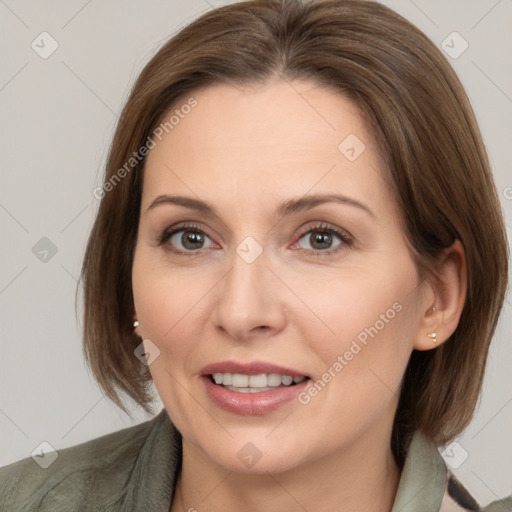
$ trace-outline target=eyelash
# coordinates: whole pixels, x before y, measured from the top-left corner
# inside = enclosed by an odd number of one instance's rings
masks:
[[[305,251],[314,256],[327,256],[342,250],[344,245],[348,247],[352,245],[353,241],[352,237],[345,231],[334,227],[325,223],[321,223],[316,226],[310,227],[298,236],[298,241],[308,233],[317,231],[336,235],[342,242],[331,249],[321,250],[300,249],[298,250]],[[181,231],[190,231],[204,235],[210,238],[198,225],[192,224],[187,224],[167,229],[157,238],[157,245],[162,246],[174,235]],[[199,250],[191,251],[193,250],[185,251],[175,250],[170,245],[165,247],[165,250],[180,256],[192,257],[200,255],[203,251]]]

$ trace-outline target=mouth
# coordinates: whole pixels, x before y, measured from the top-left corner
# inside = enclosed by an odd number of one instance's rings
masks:
[[[212,374],[208,374],[211,383],[233,392],[242,393],[256,393],[273,391],[279,388],[286,388],[295,386],[310,378],[307,376],[294,376],[276,373],[271,373],[267,374],[263,373],[251,375],[239,373],[225,373],[217,372]]]
[[[289,403],[299,404],[296,398],[309,384],[310,378],[306,376],[279,374],[257,374],[223,373],[218,372],[202,376],[206,393],[212,403],[224,410],[239,415],[265,415]]]
[[[208,365],[201,369],[200,374],[206,394],[215,405],[226,411],[240,415],[263,415],[271,412],[293,401],[308,385],[311,377],[300,370],[282,366],[270,362],[260,361],[243,362],[227,360]]]

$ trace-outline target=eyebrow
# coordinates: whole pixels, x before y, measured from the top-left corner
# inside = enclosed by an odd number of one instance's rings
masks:
[[[276,209],[274,216],[281,218],[311,209],[317,206],[328,203],[336,203],[355,207],[365,212],[374,218],[376,217],[374,213],[369,207],[358,201],[340,194],[316,194],[297,198],[293,198],[285,201]],[[163,194],[156,197],[147,209],[146,212],[160,205],[168,204],[172,204],[193,210],[211,217],[220,217],[213,206],[201,200],[184,196],[172,196]]]

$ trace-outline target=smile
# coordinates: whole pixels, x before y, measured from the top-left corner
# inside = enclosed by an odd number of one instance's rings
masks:
[[[290,402],[295,404],[299,403],[296,399],[299,394],[304,391],[311,381],[310,377],[298,376],[292,377],[287,375],[271,374],[246,375],[242,374],[227,374],[227,383],[231,375],[232,384],[224,385],[224,378],[226,374],[210,374],[201,376],[201,381],[204,383],[206,394],[214,405],[225,411],[239,415],[262,415],[270,413]],[[257,377],[251,383],[260,385],[256,387],[250,387],[249,377]],[[220,382],[222,376],[222,383],[216,384],[215,375]],[[269,378],[271,383],[278,383],[274,386],[268,385]],[[279,376],[280,382],[276,382]],[[233,386],[234,382],[239,386]]]
[[[288,375],[283,375],[275,373],[266,374],[248,375],[237,373],[216,373],[209,376],[216,385],[217,385],[234,392],[245,393],[254,393],[271,391],[277,388],[292,386],[300,383],[308,377],[302,376],[297,376],[293,377]]]

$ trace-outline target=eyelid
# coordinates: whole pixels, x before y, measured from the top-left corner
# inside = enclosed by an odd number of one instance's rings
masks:
[[[300,228],[296,237],[300,238],[309,232],[316,230],[320,231],[322,230],[329,231],[333,232],[343,240],[353,240],[353,236],[346,230],[344,229],[324,221],[313,221],[318,223],[314,225],[309,225]]]

